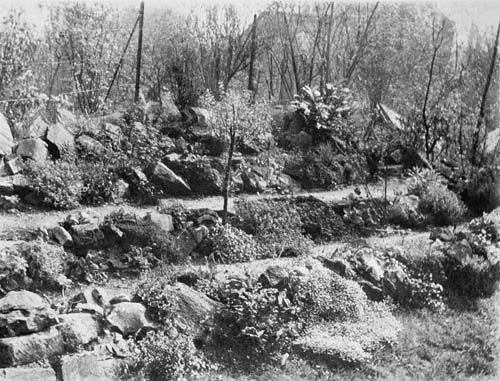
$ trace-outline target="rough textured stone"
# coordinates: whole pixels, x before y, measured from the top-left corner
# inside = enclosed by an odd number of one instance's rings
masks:
[[[175,104],[170,93],[162,93],[160,97],[161,105],[163,113],[164,113],[169,120],[175,120],[180,119],[181,115],[181,114],[179,110]]]
[[[362,280],[358,282],[358,283],[361,287],[367,296],[370,300],[379,302],[383,300],[384,298],[384,293],[382,289],[365,280]]]
[[[44,120],[42,116],[38,116],[29,126],[21,131],[21,139],[32,138],[44,138],[49,128],[49,124]]]
[[[0,338],[0,367],[7,367],[28,364],[36,361],[43,360],[55,355],[59,355],[64,353],[64,341],[57,327],[52,327],[48,330],[28,335],[5,338]]]
[[[105,123],[103,127],[103,130],[107,137],[111,139],[111,140],[115,142],[119,140],[121,138],[122,132],[121,128],[117,125],[113,123]]]
[[[29,278],[26,275],[27,263],[25,259],[13,254],[10,254],[6,252],[0,251],[0,286],[6,291],[22,289],[28,288],[31,282]]]
[[[48,302],[36,294],[28,291],[10,291],[7,295],[0,299],[0,337],[9,337],[28,334],[41,331],[57,322],[55,311],[51,310]]]
[[[14,145],[14,141],[10,127],[6,119],[2,113],[0,113],[0,156],[12,154],[12,149]]]
[[[166,287],[164,293],[168,299],[172,302],[174,314],[177,321],[188,328],[194,335],[198,335],[202,334],[206,322],[210,321],[219,307],[220,307],[220,303],[214,301],[202,294],[194,290],[188,286],[182,283],[178,283]]]
[[[10,175],[15,175],[19,173],[23,170],[23,162],[21,157],[20,156],[16,156],[12,158],[5,161],[5,166],[8,171],[9,176]]]
[[[120,380],[119,375],[120,368],[124,360],[109,358],[104,360],[99,354],[94,351],[61,356],[57,364],[55,367],[58,380],[67,381],[116,381]]]
[[[200,125],[206,125],[210,122],[211,116],[210,111],[206,109],[195,107],[189,107],[188,111],[193,123],[196,123]]]
[[[280,285],[280,283],[285,282],[289,277],[289,271],[285,267],[278,265],[270,265],[265,271],[259,278],[259,280],[264,287],[276,287]]]
[[[112,186],[112,196],[113,200],[117,201],[126,198],[129,194],[129,189],[130,187],[128,183],[122,179],[118,179]]]
[[[146,317],[146,307],[139,303],[124,302],[118,303],[111,306],[106,316],[106,319],[112,328],[116,329],[126,337],[137,332],[141,329],[146,328],[152,328],[155,326]]]
[[[97,224],[87,223],[88,224],[73,225],[71,228],[72,232],[72,236],[75,244],[79,246],[83,246],[92,247],[99,246],[100,242],[104,239],[104,235]]]
[[[64,332],[64,334],[70,334],[72,338],[80,344],[84,345],[96,340],[101,332],[101,329],[97,320],[92,314],[86,313],[73,313],[69,314],[63,314],[59,315],[61,325],[57,327]]]
[[[16,153],[24,158],[29,158],[37,162],[43,161],[47,159],[49,155],[49,151],[48,150],[47,145],[43,140],[39,139],[35,139],[29,138],[31,139],[25,139],[20,142],[16,150]]]
[[[80,135],[76,140],[77,145],[79,145],[85,153],[88,153],[96,155],[100,155],[104,153],[105,152],[105,148],[100,142],[93,138],[87,135]]]
[[[154,180],[161,185],[166,192],[171,194],[175,194],[186,195],[191,193],[191,189],[181,177],[177,175],[169,168],[165,164],[158,162],[153,172]]]
[[[51,125],[48,130],[46,139],[55,146],[60,154],[66,150],[72,150],[74,147],[75,140],[73,135],[65,126],[60,123],[56,123],[58,124]]]
[[[57,381],[56,374],[52,368],[46,368],[36,367],[30,368],[6,368],[0,369],[0,381]]]
[[[57,242],[63,246],[68,246],[69,244],[70,246],[73,241],[73,239],[71,235],[67,230],[60,226],[57,226],[52,229],[51,228],[51,233],[54,238]]]
[[[149,212],[144,216],[143,220],[146,222],[151,222],[158,225],[162,230],[166,232],[170,232],[174,230],[174,226],[172,216],[168,214],[164,214],[156,212]]]

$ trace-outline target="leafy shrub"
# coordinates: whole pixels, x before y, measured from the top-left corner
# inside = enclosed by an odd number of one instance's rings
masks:
[[[446,285],[449,290],[456,295],[475,299],[478,298],[487,298],[492,296],[497,289],[500,278],[500,262],[491,263],[483,257],[475,256],[460,257],[447,255],[444,264],[444,270],[448,280]]]
[[[418,210],[418,201],[412,200],[410,196],[396,199],[392,205],[390,205],[387,211],[387,221],[393,224],[398,225],[404,228],[415,228],[420,227],[426,224],[426,219],[424,215]]]
[[[134,294],[133,301],[141,303],[145,305],[150,316],[154,320],[160,323],[168,326],[174,317],[173,304],[165,295],[164,290],[167,285],[171,283],[170,278],[162,278],[156,277],[155,279],[151,279],[141,282],[135,290]]]
[[[113,199],[113,184],[118,178],[118,177],[111,167],[101,162],[95,162],[93,163],[86,163],[80,166],[82,174],[83,188],[81,198],[81,202],[86,205],[100,205]]]
[[[464,201],[470,209],[476,213],[489,212],[500,206],[500,185],[499,181],[500,177],[499,168],[488,167],[480,170],[472,176],[472,178],[466,183],[465,188],[462,192]]]
[[[317,242],[327,242],[337,240],[346,234],[349,229],[344,223],[342,219],[332,206],[311,196],[307,198],[297,198],[294,200],[294,204],[299,213],[301,221],[301,227],[304,234]]]
[[[91,250],[84,256],[74,256],[70,257],[66,264],[66,272],[69,277],[76,280],[90,283],[101,282],[107,280],[107,274],[100,266],[103,262],[107,262],[108,258],[104,258],[102,252]]]
[[[247,233],[253,235],[257,241],[269,247],[272,252],[278,256],[296,256],[307,254],[310,250],[311,242],[302,235],[302,226],[300,214],[296,207],[289,200],[260,200],[256,201],[240,200],[236,200],[236,217],[233,223]]]
[[[463,204],[454,192],[450,191],[445,184],[441,176],[435,171],[427,169],[421,169],[414,172],[410,172],[411,180],[407,193],[421,197],[418,206],[418,210],[429,217],[433,223],[440,225],[447,225],[454,224],[462,218],[465,212],[465,208]]]
[[[465,210],[463,204],[459,199],[456,194],[451,191],[445,186],[439,183],[432,183],[422,193],[418,208],[422,213],[430,215],[432,218],[433,222],[439,225],[445,225],[456,224],[463,217]]]
[[[443,183],[443,179],[436,171],[425,168],[418,169],[409,171],[410,178],[409,179],[408,190],[408,194],[418,196],[420,197],[429,187],[430,185],[438,183]]]
[[[214,260],[221,263],[229,263],[246,262],[269,256],[269,253],[263,245],[255,241],[253,237],[247,234],[243,231],[230,225],[218,226],[211,229],[203,244],[202,252],[206,255],[213,255]]]
[[[251,351],[255,354],[262,354],[277,351],[290,345],[293,339],[297,337],[299,332],[302,328],[302,324],[298,316],[301,307],[294,303],[293,293],[291,288],[280,290],[273,288],[263,288],[261,284],[250,280],[246,281],[229,281],[219,285],[216,291],[216,298],[225,304],[218,317],[218,325],[216,333],[217,338],[232,346],[236,346],[245,352]]]
[[[66,261],[69,257],[61,246],[49,244],[41,240],[26,242],[21,247],[20,253],[26,260],[28,264],[27,274],[33,281],[35,287],[46,287],[51,288],[56,286],[60,286],[65,279],[63,275],[64,274]]]
[[[316,89],[312,89],[305,85],[293,103],[297,108],[297,112],[305,117],[309,128],[308,132],[312,135],[314,140],[323,140],[332,134],[342,139],[352,136],[352,128],[348,127],[347,119],[354,107],[354,99],[351,92],[348,88],[337,87],[331,84],[327,84],[325,88],[320,91]]]
[[[144,371],[147,380],[156,381],[189,379],[198,376],[200,372],[208,368],[207,364],[195,347],[191,338],[182,334],[173,339],[160,332],[149,332],[147,336],[139,342],[138,346],[140,363],[144,366]]]
[[[28,169],[27,174],[32,182],[32,188],[37,198],[39,198],[44,206],[51,207],[58,209],[71,209],[77,207],[83,190],[83,184],[79,168],[73,163],[62,161],[53,162],[48,160],[40,163],[35,163]]]
[[[327,321],[358,320],[362,317],[367,303],[367,299],[366,295],[357,283],[343,278],[333,273],[324,271],[318,273],[301,286],[300,294],[307,306],[304,311],[310,319],[323,319]]]

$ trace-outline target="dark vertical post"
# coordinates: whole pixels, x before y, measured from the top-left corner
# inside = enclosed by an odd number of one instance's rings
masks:
[[[135,94],[134,101],[137,103],[139,99],[140,77],[141,73],[142,47],[143,31],[144,9],[144,1],[142,1],[140,5],[139,18],[139,23],[138,46],[137,54],[136,73]]]
[[[250,63],[249,68],[248,89],[249,90],[255,93],[254,74],[255,51],[256,49],[256,35],[257,19],[257,15],[254,15],[253,25],[252,30],[251,42]]]

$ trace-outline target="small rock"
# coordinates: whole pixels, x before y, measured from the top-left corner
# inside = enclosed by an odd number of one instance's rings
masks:
[[[144,328],[154,328],[153,323],[149,321],[146,316],[146,309],[141,303],[122,302],[112,305],[106,317],[107,322],[109,323],[111,327],[117,330],[125,337],[132,335]]]
[[[76,245],[81,246],[90,247],[94,247],[99,246],[100,242],[104,239],[104,235],[97,224],[88,223],[86,224],[74,225],[71,227],[73,239]]]
[[[109,304],[112,305],[125,302],[131,302],[131,298],[130,295],[124,294],[119,294],[114,296],[110,299]]]
[[[112,199],[116,201],[125,199],[129,194],[129,189],[130,187],[128,183],[122,179],[118,179],[112,186]]]
[[[15,157],[8,160],[6,160],[5,165],[9,173],[9,175],[15,175],[23,171],[23,165],[24,167],[22,160],[20,156],[15,156]]]
[[[76,139],[76,143],[82,148],[85,153],[90,153],[96,155],[102,155],[106,150],[105,148],[100,142],[93,138],[87,135],[81,135]]]
[[[265,287],[278,287],[281,283],[286,282],[289,278],[289,273],[287,269],[279,265],[270,265],[265,271],[259,278],[259,282]]]
[[[365,280],[360,280],[358,283],[361,287],[367,296],[370,300],[379,302],[383,300],[384,298],[384,293],[382,289],[374,285],[370,282]]]
[[[73,239],[71,235],[67,230],[60,226],[57,226],[50,230],[51,234],[57,242],[63,246],[68,246],[69,244],[70,246],[73,241]]]

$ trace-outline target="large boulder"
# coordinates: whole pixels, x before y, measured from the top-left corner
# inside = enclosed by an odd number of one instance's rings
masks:
[[[183,283],[178,283],[168,286],[164,290],[164,294],[168,300],[172,302],[172,307],[176,321],[186,328],[196,336],[201,336],[205,328],[213,318],[215,313],[220,307],[220,303],[214,301],[203,294],[196,291]]]
[[[50,126],[47,132],[47,136],[46,137],[47,141],[51,143],[55,148],[54,157],[59,158],[63,152],[67,151],[71,151],[74,149],[75,139],[73,134],[61,123],[57,123]]]
[[[97,140],[85,134],[80,136],[76,139],[76,143],[79,148],[86,154],[91,154],[97,156],[102,155],[106,151],[104,146]]]
[[[111,327],[119,332],[125,337],[135,334],[140,330],[147,329],[153,329],[154,327],[153,323],[146,317],[146,307],[139,303],[127,302],[121,302],[123,303],[118,303],[111,306],[106,316],[106,320]]]
[[[175,104],[170,93],[162,93],[160,97],[161,106],[162,110],[162,113],[166,116],[167,120],[177,120],[181,118],[181,114],[179,110]]]
[[[60,355],[65,352],[65,345],[63,337],[57,327],[51,327],[48,330],[28,335],[4,338],[0,338],[0,367],[7,367],[27,364],[42,360],[45,360],[54,356]]]
[[[0,337],[10,337],[32,333],[41,331],[57,323],[56,313],[50,307],[47,301],[38,295],[28,291],[11,291],[4,297],[0,299]]]
[[[166,157],[161,161],[176,174],[184,179],[191,189],[193,193],[205,195],[220,195],[222,191],[223,179],[223,175],[225,166],[223,162],[220,158],[204,156],[188,155],[189,156],[179,158],[170,156]]]
[[[44,120],[42,115],[40,115],[34,119],[32,123],[27,126],[20,131],[20,139],[35,138],[33,139],[39,138],[43,138],[45,137],[49,127],[49,124]]]
[[[20,174],[15,174],[17,175],[0,177],[0,194],[9,195],[15,193],[23,193],[28,191],[31,189],[32,183],[29,178],[24,175]]]
[[[21,368],[17,367],[15,368],[6,368],[0,369],[0,381],[24,381],[28,380],[39,381],[57,381],[56,375],[54,370],[50,367],[45,368],[39,367],[27,367]]]
[[[58,315],[61,322],[59,329],[67,337],[65,338],[71,337],[71,341],[79,345],[84,345],[97,340],[101,332],[101,328],[98,321],[94,315],[87,313],[73,313],[69,314]]]
[[[209,124],[211,119],[211,114],[209,110],[203,108],[193,107],[189,107],[188,110],[188,116],[191,120],[191,122],[196,124],[205,126]]]
[[[71,226],[71,234],[74,242],[76,246],[81,247],[99,247],[102,242],[104,235],[97,224],[89,223],[84,224],[80,224]]]
[[[43,161],[47,159],[49,155],[48,147],[47,143],[42,140],[38,138],[34,139],[35,138],[28,138],[30,139],[25,139],[20,142],[16,150],[16,153],[24,158],[28,158],[34,160],[35,162],[39,162]]]
[[[183,195],[187,195],[191,193],[191,189],[181,177],[177,175],[169,168],[164,164],[162,162],[158,162],[154,170],[153,175],[153,179],[157,184],[161,185],[164,191],[169,194]]]
[[[14,146],[14,141],[10,127],[7,120],[1,112],[0,114],[0,156],[8,155],[12,153],[12,149]]]

